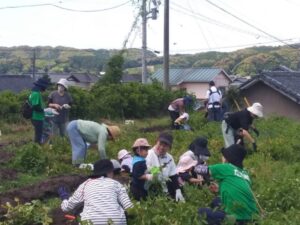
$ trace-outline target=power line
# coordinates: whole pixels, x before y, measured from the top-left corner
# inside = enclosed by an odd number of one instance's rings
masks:
[[[267,42],[262,42],[252,43],[241,45],[225,46],[208,49],[207,48],[197,49],[185,49],[175,50],[178,52],[191,52],[198,51],[200,52],[205,51],[209,51],[223,49],[237,48],[250,47],[257,45],[262,45],[274,43],[278,43],[280,41],[271,41]],[[295,39],[295,40],[299,40],[299,38],[293,38],[289,39],[282,40],[284,41],[291,41]],[[294,47],[293,49],[297,50],[298,49]],[[282,43],[281,41],[280,43]],[[273,45],[272,47],[274,47]],[[174,50],[173,52],[175,52]]]
[[[9,9],[24,8],[41,7],[46,6],[50,6],[58,8],[64,10],[74,12],[80,12],[84,13],[99,12],[106,11],[118,8],[127,4],[131,2],[131,0],[127,1],[118,5],[113,6],[108,8],[92,10],[80,10],[63,7],[52,3],[38,4],[27,5],[11,6],[0,7],[0,10]]]
[[[292,48],[296,48],[292,46],[291,46],[287,43],[273,35],[257,27],[242,19],[228,11],[212,2],[210,0],[206,0],[208,3],[219,9],[229,15],[240,21],[257,30],[263,33],[277,41],[282,43]]]
[[[180,5],[173,3],[171,4],[175,6],[181,8],[179,9],[178,9],[171,7],[171,9],[178,12],[201,20],[208,23],[221,27],[225,29],[235,30],[235,31],[249,35],[257,37],[258,36],[262,36],[261,34],[255,33],[238,28],[221,22],[208,17],[198,13],[193,13],[188,10]]]

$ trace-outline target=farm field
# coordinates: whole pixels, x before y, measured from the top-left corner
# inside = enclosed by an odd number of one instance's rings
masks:
[[[57,188],[62,185],[66,185],[71,191],[78,187],[86,178],[90,171],[73,168],[71,164],[71,148],[67,139],[53,138],[51,145],[38,146],[30,142],[33,134],[31,124],[26,121],[14,124],[1,123],[2,136],[0,138],[0,225],[78,224],[78,221],[67,221],[60,209],[60,200],[57,194]],[[257,221],[263,225],[300,225],[300,137],[300,123],[279,117],[273,117],[256,121],[256,125],[260,133],[257,142],[258,148],[257,152],[252,152],[250,147],[244,166],[249,172],[252,179],[254,193],[264,211],[264,216]],[[176,203],[162,196],[140,203],[134,202],[135,207],[129,211],[129,225],[153,225],[160,224],[164,225],[173,224],[179,225],[200,224],[206,223],[199,220],[197,213],[198,207],[208,207],[213,196],[206,186],[201,187],[189,186],[184,189],[186,203]],[[173,131],[174,143],[171,152],[176,162],[181,154],[186,151],[188,146],[193,139],[199,136],[205,136],[210,141],[208,145],[212,155],[207,163],[212,164],[220,162],[221,155],[219,151],[223,145],[223,139],[219,123],[213,122],[207,123],[202,113],[192,113],[190,123],[195,131]],[[122,134],[118,140],[107,144],[107,153],[110,158],[116,158],[118,151],[123,148],[130,149],[135,139],[141,137],[147,138],[151,145],[155,145],[155,140],[160,131],[168,130],[169,124],[169,117],[135,120],[134,124],[125,125],[123,121],[113,121],[121,126]],[[95,162],[99,157],[95,146],[90,146],[86,162],[91,163]],[[117,180],[127,186],[130,179],[126,174],[116,175]],[[232,221],[227,221],[223,224],[232,224]]]

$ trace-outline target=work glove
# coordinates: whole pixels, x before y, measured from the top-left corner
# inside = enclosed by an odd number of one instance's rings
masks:
[[[146,180],[151,181],[153,180],[153,175],[151,174],[146,174],[145,177],[146,175]]]
[[[253,151],[256,152],[257,150],[257,145],[255,141],[253,144],[252,142]]]
[[[208,166],[204,164],[198,164],[196,167],[195,165],[194,172],[201,175],[205,175],[208,174]]]
[[[61,199],[61,200],[65,200],[69,198],[69,194],[66,187],[64,186],[60,186],[58,189],[58,193]]]
[[[258,137],[260,133],[259,132],[256,128],[253,128],[253,131],[256,135]]]
[[[176,192],[175,199],[178,203],[178,201],[185,202],[185,200],[180,189],[176,189]]]
[[[63,104],[63,106],[62,107],[66,109],[70,109],[72,107],[68,104]]]

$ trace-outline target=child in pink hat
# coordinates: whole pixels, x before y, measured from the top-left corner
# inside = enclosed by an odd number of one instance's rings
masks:
[[[179,182],[182,187],[186,182],[187,182],[191,184],[202,185],[203,180],[202,176],[199,176],[194,173],[192,173],[193,168],[198,164],[198,161],[193,159],[192,157],[188,155],[185,155],[180,158],[180,159],[177,166],[177,173],[179,177]]]

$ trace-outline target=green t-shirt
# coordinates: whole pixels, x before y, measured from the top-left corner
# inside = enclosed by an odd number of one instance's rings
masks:
[[[219,189],[221,197],[222,204],[226,213],[234,216],[238,220],[250,220],[256,217],[258,213],[255,200],[250,187],[251,183],[248,173],[244,170],[229,163],[225,163],[223,164],[218,164],[209,166],[209,168],[211,175],[219,184]]]
[[[43,101],[42,98],[41,93],[37,91],[32,91],[32,92],[29,98],[30,104],[33,106],[40,106],[43,110],[45,106]],[[33,110],[32,119],[35,120],[44,120],[44,111],[40,112]]]

